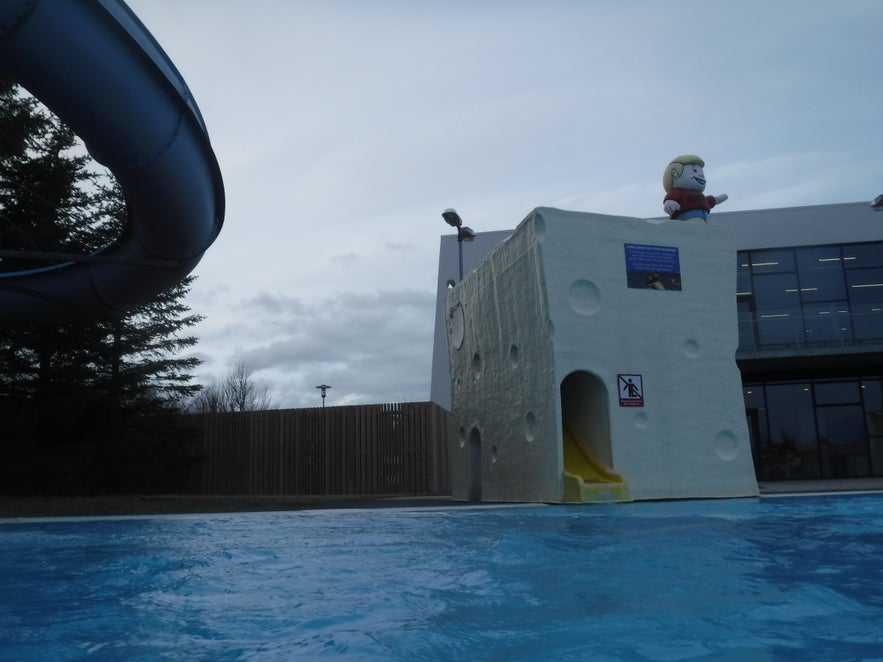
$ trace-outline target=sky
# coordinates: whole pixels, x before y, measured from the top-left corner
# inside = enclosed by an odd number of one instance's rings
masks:
[[[868,201],[883,192],[883,0],[713,0],[685,3],[637,0],[127,0],[182,73],[203,114],[224,177],[227,203],[224,230],[198,266],[187,304],[206,319],[192,330],[199,337],[197,381],[207,385],[242,360],[279,408],[320,406],[319,384],[328,384],[327,406],[429,400],[440,235],[450,232],[440,213],[452,206],[475,232],[511,229],[537,206],[647,218],[662,216],[662,172],[677,154],[697,153],[706,161],[707,194],[729,194],[720,211]]]

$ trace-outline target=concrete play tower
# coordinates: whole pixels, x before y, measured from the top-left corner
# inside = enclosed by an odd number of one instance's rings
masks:
[[[757,495],[739,374],[734,357],[737,344],[735,248],[729,228],[706,223],[648,220],[538,208],[447,296],[445,305],[454,425],[451,445],[453,497],[460,499],[512,502],[579,502],[708,497],[736,497]]]

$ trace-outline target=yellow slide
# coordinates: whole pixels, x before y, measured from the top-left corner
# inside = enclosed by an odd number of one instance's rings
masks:
[[[627,483],[621,475],[608,468],[590,453],[584,444],[580,444],[572,431],[566,426],[563,431],[564,443],[564,501],[570,503],[607,502],[612,501],[631,501]]]

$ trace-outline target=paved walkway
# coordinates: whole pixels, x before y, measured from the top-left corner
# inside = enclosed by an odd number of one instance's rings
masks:
[[[0,497],[0,519],[52,516],[98,516],[275,511],[340,508],[441,507],[475,506],[477,504],[453,500],[447,495],[370,497],[358,496],[220,496],[134,495],[99,497]],[[800,480],[760,482],[761,496],[780,496],[814,493],[883,492],[883,478],[864,478],[860,479]]]
[[[812,493],[852,492],[864,492],[883,491],[883,478],[851,478],[849,479],[800,480],[759,482],[759,487],[762,495],[774,495]]]

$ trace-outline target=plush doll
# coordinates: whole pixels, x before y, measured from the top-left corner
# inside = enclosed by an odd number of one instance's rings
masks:
[[[696,155],[681,155],[672,160],[666,168],[663,178],[663,185],[666,192],[663,208],[672,220],[695,220],[706,223],[711,208],[727,199],[728,195],[707,196],[703,194],[706,183],[704,172],[704,161]]]

